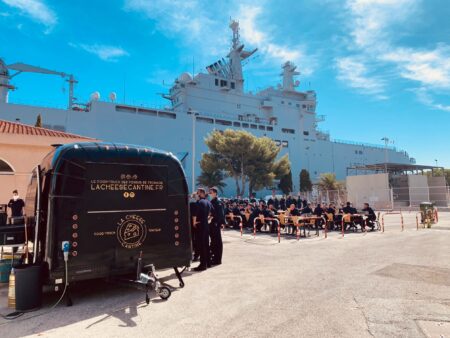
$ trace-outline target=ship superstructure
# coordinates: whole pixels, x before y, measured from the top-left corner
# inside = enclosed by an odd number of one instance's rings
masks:
[[[155,109],[116,102],[116,95],[111,92],[109,101],[101,101],[97,92],[92,94],[88,103],[82,104],[76,102],[73,95],[73,86],[77,82],[73,75],[18,63],[8,66],[0,59],[0,119],[34,124],[39,113],[46,127],[114,142],[132,143],[151,146],[170,151],[178,157],[184,166],[191,188],[200,172],[199,161],[207,148],[203,140],[213,130],[244,129],[258,136],[268,136],[282,148],[281,155],[288,153],[291,161],[294,180],[294,191],[298,189],[298,175],[301,169],[308,169],[314,182],[322,172],[334,172],[339,180],[345,178],[347,167],[388,161],[394,163],[410,163],[414,161],[406,152],[382,145],[371,145],[354,142],[331,140],[329,134],[320,130],[317,125],[324,120],[324,115],[316,115],[317,99],[314,90],[299,91],[300,82],[294,78],[300,74],[293,62],[286,61],[282,66],[281,83],[276,87],[270,87],[254,93],[244,91],[244,79],[241,62],[254,54],[256,49],[247,51],[240,41],[238,21],[233,21],[229,24],[232,31],[232,42],[228,55],[206,67],[206,72],[196,74],[182,73],[174,82],[168,93],[162,96],[170,101],[169,109]],[[23,71],[56,75],[66,78],[70,85],[68,109],[49,108],[8,102],[8,94],[14,87],[11,80],[14,76]],[[227,184],[225,194],[233,195],[233,184]]]

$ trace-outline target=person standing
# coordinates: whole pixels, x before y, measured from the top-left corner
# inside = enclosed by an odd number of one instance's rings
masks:
[[[189,202],[190,216],[192,233],[192,237],[193,255],[193,262],[195,262],[199,260],[200,253],[200,249],[198,244],[199,242],[199,236],[198,229],[196,223],[196,209],[198,200],[197,195],[196,193],[193,193]]]
[[[193,269],[196,271],[203,271],[211,266],[210,259],[209,234],[209,228],[208,219],[211,212],[213,208],[210,202],[206,198],[206,191],[202,188],[197,189],[197,194],[199,199],[197,203],[196,210],[196,226],[198,230],[198,234],[199,236],[198,241],[198,245],[200,253],[200,265]]]
[[[209,228],[210,232],[211,244],[211,254],[212,252],[211,263],[213,265],[219,265],[222,263],[223,245],[221,234],[221,227],[225,224],[225,220],[224,207],[222,203],[218,198],[218,190],[215,186],[209,189],[209,195],[211,196],[212,214],[212,219]]]
[[[24,201],[20,198],[17,190],[13,190],[13,198],[9,201],[8,206],[11,210],[11,217],[14,218],[19,217],[23,217],[24,215],[24,209],[25,205]]]

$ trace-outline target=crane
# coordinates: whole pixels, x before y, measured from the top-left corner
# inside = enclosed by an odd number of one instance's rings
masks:
[[[39,67],[19,62],[7,66],[8,69],[16,71],[15,73],[9,76],[9,80],[16,76],[24,72],[29,73],[36,73],[52,75],[58,75],[65,79],[69,84],[69,92],[68,109],[71,109],[73,106],[75,98],[74,97],[74,85],[78,82],[72,74],[68,74],[63,72],[60,72]]]

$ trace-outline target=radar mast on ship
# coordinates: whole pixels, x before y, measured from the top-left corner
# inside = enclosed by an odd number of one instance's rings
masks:
[[[256,52],[257,48],[251,51],[244,50],[244,44],[240,43],[239,25],[239,21],[232,20],[229,26],[233,33],[232,42],[229,54],[227,55],[228,61],[222,59],[206,67],[209,74],[213,74],[219,77],[226,79],[234,80],[236,84],[235,90],[242,92],[243,90],[243,81],[244,83],[242,68],[242,61],[248,58]]]

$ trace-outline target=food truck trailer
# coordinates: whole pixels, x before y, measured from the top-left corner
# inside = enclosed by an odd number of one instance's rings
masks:
[[[85,280],[133,275],[135,281],[155,288],[161,298],[168,298],[171,290],[160,284],[155,276],[155,269],[174,268],[181,287],[185,286],[178,268],[189,266],[192,258],[191,239],[188,205],[188,187],[182,166],[178,159],[170,153],[146,147],[119,144],[90,142],[56,146],[33,171],[26,198],[26,216],[24,225],[10,225],[0,230],[22,242],[25,237],[34,244],[29,260],[35,265],[41,267],[43,284],[67,287],[69,283]]]

